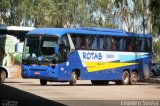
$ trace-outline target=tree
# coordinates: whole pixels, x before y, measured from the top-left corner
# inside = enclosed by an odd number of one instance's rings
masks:
[[[150,0],[149,8],[152,14],[151,15],[152,30],[153,39],[154,38],[159,38],[160,34],[160,1],[158,0]],[[152,48],[153,52],[153,60],[156,61],[160,61],[156,59],[159,57],[160,57],[159,53],[160,51],[160,41],[158,40],[157,42],[153,42],[153,50]]]
[[[149,8],[152,13],[151,17],[152,27],[153,28],[152,33],[154,35],[160,34],[160,1],[158,0],[150,0],[150,4],[149,7],[151,8]]]
[[[9,17],[8,14],[9,16],[8,11],[10,7],[10,1],[8,0],[0,0],[0,22],[1,24],[5,24],[9,25]]]
[[[130,9],[128,5],[128,0],[115,0],[116,11],[115,11],[117,18],[118,16],[119,27],[127,31],[131,31],[131,18]]]

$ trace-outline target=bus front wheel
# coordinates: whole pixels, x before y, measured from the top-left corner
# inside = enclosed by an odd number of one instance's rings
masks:
[[[74,86],[75,84],[76,86],[76,84],[78,77],[75,71],[73,72],[72,73],[70,82],[69,80],[70,85]]]
[[[40,84],[43,85],[47,85],[47,80],[40,79]]]
[[[1,71],[0,74],[0,83],[3,83],[7,76],[6,72],[2,70],[0,70]]]
[[[138,77],[136,72],[131,72],[130,77],[130,83],[131,85],[135,85],[137,82]]]

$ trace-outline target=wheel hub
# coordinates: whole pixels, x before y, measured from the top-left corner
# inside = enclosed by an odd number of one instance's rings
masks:
[[[133,82],[136,82],[136,78],[137,80],[136,75],[132,75],[132,78],[131,78]]]

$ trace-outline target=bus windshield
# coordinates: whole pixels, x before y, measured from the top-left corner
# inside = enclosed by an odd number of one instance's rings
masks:
[[[26,38],[24,50],[23,55],[23,60],[41,61],[46,61],[50,62],[53,61],[53,60],[57,53],[55,52],[57,52],[58,42],[58,37],[52,36],[53,37],[47,36],[35,36],[33,37],[28,37]]]

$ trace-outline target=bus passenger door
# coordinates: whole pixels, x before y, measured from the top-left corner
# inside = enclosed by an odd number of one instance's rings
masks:
[[[75,49],[74,45],[71,38],[70,34],[66,34],[68,35],[64,35],[61,40],[61,44],[59,46],[59,53],[60,61],[63,62],[67,61],[69,54],[73,52]]]

